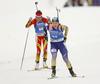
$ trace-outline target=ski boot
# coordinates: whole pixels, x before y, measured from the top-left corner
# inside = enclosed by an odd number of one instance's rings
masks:
[[[77,77],[72,68],[73,67],[69,68],[69,71],[72,76],[73,77]]]
[[[39,61],[36,61],[36,65],[34,69],[35,70],[39,70]]]
[[[52,72],[51,76],[54,77],[56,76],[56,66],[52,66]]]
[[[48,67],[46,63],[46,60],[48,59],[44,58],[43,59],[43,67],[44,69],[48,69]]]

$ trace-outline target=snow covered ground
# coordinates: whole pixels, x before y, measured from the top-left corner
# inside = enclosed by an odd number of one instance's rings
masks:
[[[57,68],[61,70],[57,70],[57,74],[58,78],[53,80],[47,80],[47,78],[51,76],[51,70],[46,70],[29,72],[26,70],[31,69],[33,69],[35,65],[35,55],[36,51],[35,42],[35,37],[34,26],[30,27],[30,30],[28,42],[25,57],[23,67],[23,68],[20,72],[20,66],[24,47],[26,36],[28,29],[25,29],[25,25],[28,20],[30,16],[34,18],[36,10],[35,7],[35,3],[34,5],[35,0],[0,0],[0,84],[42,84],[62,84],[91,84],[100,84],[100,33],[100,7],[74,7],[64,8],[62,7],[65,1],[66,0],[51,0],[52,1],[50,4],[50,0],[37,0],[39,3],[38,5],[39,9],[43,11],[43,16],[48,16],[52,17],[56,16],[56,12],[55,8],[56,6],[61,9],[60,16],[60,22],[65,25],[69,27],[68,39],[66,44],[69,52],[69,58],[76,74],[80,76],[85,76],[85,78],[71,78],[67,76],[71,76],[70,75],[68,71],[64,62],[63,61],[60,53],[58,53],[57,62]],[[50,43],[49,45],[48,52],[48,66],[51,66],[51,64]],[[42,54],[41,56],[40,63],[40,67],[42,67]]]

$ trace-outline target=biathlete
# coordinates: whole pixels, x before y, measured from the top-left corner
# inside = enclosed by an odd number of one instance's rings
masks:
[[[36,18],[35,18],[32,20],[31,16],[30,18],[26,25],[26,28],[28,28],[33,24],[35,29],[36,37],[36,45],[37,49],[36,58],[35,62],[36,62],[35,70],[38,70],[39,68],[39,62],[41,51],[41,45],[43,42],[43,54],[44,52],[43,57],[43,66],[44,68],[48,68],[47,63],[46,65],[47,57],[47,47],[48,43],[44,38],[44,32],[45,34],[44,30],[46,22],[48,24],[52,23],[51,22],[49,17],[47,18],[42,17],[42,13],[39,9],[36,13]]]
[[[56,60],[58,49],[59,49],[61,54],[62,54],[63,59],[67,66],[70,73],[72,77],[76,77],[76,74],[74,72],[70,62],[68,58],[68,53],[67,49],[64,44],[64,42],[66,42],[68,30],[68,27],[64,25],[60,25],[59,22],[58,18],[56,17],[55,16],[52,20],[52,24],[51,24],[46,27],[45,26],[44,32],[45,30],[45,39],[48,40],[47,30],[49,30],[51,42],[51,47],[52,61],[52,72],[51,76],[54,77],[56,76]],[[65,34],[63,34],[63,32],[65,29]]]

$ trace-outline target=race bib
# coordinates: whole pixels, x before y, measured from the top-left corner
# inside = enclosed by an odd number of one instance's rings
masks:
[[[42,31],[43,29],[44,28],[39,28],[39,31]]]

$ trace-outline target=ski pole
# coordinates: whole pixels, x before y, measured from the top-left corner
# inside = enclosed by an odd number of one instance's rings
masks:
[[[57,14],[58,19],[59,19],[59,15],[60,9],[59,10],[56,6]]]
[[[23,55],[21,63],[20,70],[22,70],[23,63],[25,54],[27,42],[29,33],[30,28],[28,28],[27,36],[26,39],[24,48]]]
[[[35,2],[36,8],[38,10],[37,4],[39,3],[37,2]]]

